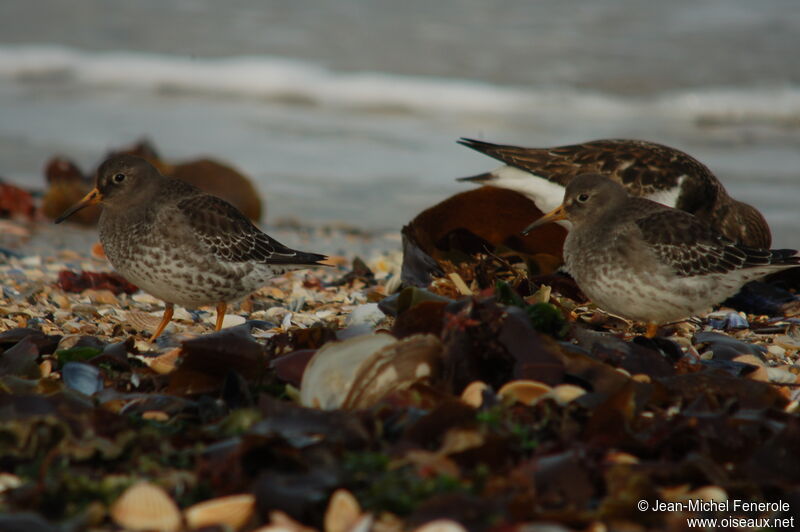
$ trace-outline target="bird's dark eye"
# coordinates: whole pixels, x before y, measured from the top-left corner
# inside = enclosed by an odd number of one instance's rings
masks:
[[[125,175],[122,173],[118,173],[113,178],[116,183],[120,183],[124,181],[125,179]]]
[[[580,194],[577,198],[578,201],[582,203],[587,201],[589,199],[589,195],[584,193],[585,194]]]

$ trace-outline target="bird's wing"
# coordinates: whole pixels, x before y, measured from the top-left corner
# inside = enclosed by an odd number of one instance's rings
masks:
[[[193,236],[222,260],[233,262],[246,262],[250,261],[271,264],[298,264],[311,265],[327,258],[323,255],[294,250],[284,245],[262,232],[231,204],[217,197],[205,194],[198,194],[179,201],[177,207],[181,214],[187,221],[193,232]]]
[[[516,146],[495,144],[462,137],[459,143],[515,167],[565,186],[575,176],[585,173],[600,173],[624,185],[633,196],[649,196],[663,189],[678,186],[680,177],[692,175],[695,181],[693,186],[705,189],[717,182],[706,166],[684,152],[662,145],[645,141],[621,139],[604,139],[578,144],[547,148],[525,148]]]
[[[715,273],[724,273],[743,268],[783,262],[776,252],[764,249],[749,248],[738,245],[717,233],[697,218],[683,211],[667,208],[651,211],[635,219],[636,224],[644,239],[657,256],[659,260],[670,267],[680,276],[691,276]]]

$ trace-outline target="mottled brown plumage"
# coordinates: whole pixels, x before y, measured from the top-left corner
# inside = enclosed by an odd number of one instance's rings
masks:
[[[614,314],[653,325],[689,317],[707,309],[737,292],[744,283],[774,272],[797,266],[800,262],[796,251],[752,248],[737,244],[717,232],[704,221],[687,212],[671,208],[643,198],[630,196],[624,188],[616,182],[597,174],[578,175],[567,184],[563,204],[530,225],[528,230],[550,221],[568,219],[572,225],[564,244],[565,266],[582,290],[600,307]]]
[[[56,219],[57,224],[88,204],[100,203],[103,208],[99,223],[100,238],[109,261],[121,275],[147,292],[168,303],[162,324],[151,339],[159,335],[170,319],[173,305],[177,304],[191,308],[217,303],[217,330],[221,327],[226,303],[239,299],[256,290],[274,276],[290,270],[317,265],[326,256],[290,249],[262,232],[231,204],[217,197],[206,194],[196,187],[180,180],[165,177],[143,159],[128,155],[116,155],[105,161],[98,170],[96,188],[80,202]]]
[[[730,239],[748,246],[767,248],[771,243],[771,235],[768,225],[760,212],[751,206],[733,199],[707,166],[684,152],[664,145],[640,140],[608,139],[551,148],[529,148],[496,144],[470,139],[462,138],[459,143],[496,159],[508,165],[491,172],[461,179],[511,189],[531,197],[543,211],[549,211],[557,205],[563,192],[556,187],[565,187],[575,176],[587,173],[598,173],[623,185],[631,195],[643,197],[693,214]],[[557,186],[553,187],[536,182],[542,180]],[[509,171],[509,166],[522,172]]]

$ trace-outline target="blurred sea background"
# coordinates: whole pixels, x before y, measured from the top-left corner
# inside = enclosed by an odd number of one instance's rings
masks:
[[[229,162],[254,178],[267,203],[267,222],[293,217],[309,223],[338,222],[375,230],[396,230],[426,207],[466,187],[453,179],[496,168],[495,161],[455,144],[460,136],[528,146],[554,146],[602,138],[641,138],[681,148],[710,166],[734,197],[760,208],[772,226],[775,247],[800,247],[800,4],[795,0],[705,0],[564,2],[560,0],[315,0],[287,1],[137,0],[4,0],[0,5],[0,175],[25,187],[44,188],[43,165],[53,154],[67,155],[89,170],[111,149],[148,137],[167,160],[176,161],[206,155]]]

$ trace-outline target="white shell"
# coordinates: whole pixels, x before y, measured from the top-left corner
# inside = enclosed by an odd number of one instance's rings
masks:
[[[389,334],[371,334],[353,337],[341,342],[334,342],[324,345],[312,358],[304,373],[301,386],[300,400],[302,405],[326,409],[348,408],[355,409],[368,407],[392,391],[405,389],[417,382],[428,380],[438,373],[441,350],[441,342],[434,335],[415,335],[399,341]]]
[[[304,372],[301,384],[300,403],[305,406],[326,409],[334,409],[339,408],[350,390],[356,374],[361,366],[378,350],[397,341],[393,336],[386,334],[369,334],[350,338],[341,342],[329,342],[319,349],[310,360]]]

